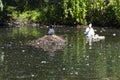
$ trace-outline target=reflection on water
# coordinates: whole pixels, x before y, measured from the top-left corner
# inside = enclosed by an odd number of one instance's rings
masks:
[[[3,65],[4,59],[4,55],[5,57],[4,52],[1,52],[0,57],[0,65]]]
[[[43,28],[29,27],[31,28],[22,27],[22,29],[16,28],[8,28],[0,29],[0,79],[3,80],[120,80],[120,38],[119,31],[109,29],[99,34],[106,36],[106,38],[104,41],[94,42],[92,45],[92,49],[89,49],[89,47],[86,43],[84,34],[84,30],[77,29],[73,28],[66,28],[62,29],[60,28],[56,28],[56,34],[63,35],[68,43],[66,46],[59,50],[56,50],[53,52],[42,49],[31,47],[26,45],[27,42],[38,38],[44,36],[47,31],[47,30]],[[115,32],[116,36],[111,35]],[[100,29],[97,30],[98,32],[102,29],[98,30]],[[32,33],[28,32],[31,31]]]
[[[89,49],[92,49],[92,44],[93,42],[97,42],[103,40],[105,40],[105,36],[100,36],[97,34],[93,35],[95,36],[85,36],[86,40],[86,45],[87,43],[89,45]]]

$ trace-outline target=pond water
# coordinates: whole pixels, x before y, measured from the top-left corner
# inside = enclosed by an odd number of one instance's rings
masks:
[[[55,28],[56,34],[63,37],[67,41],[67,45],[60,49],[55,51],[44,51],[44,49],[39,49],[26,45],[27,42],[30,41],[37,39],[47,34],[47,30],[46,28],[32,27],[19,27],[15,28],[0,28],[0,80],[120,80],[120,34],[119,30],[113,29],[105,29],[101,28],[101,29],[96,28],[96,32],[100,35],[104,35],[106,39],[98,42],[94,42],[91,49],[89,49],[89,45],[87,44],[86,43],[83,29],[71,28]]]

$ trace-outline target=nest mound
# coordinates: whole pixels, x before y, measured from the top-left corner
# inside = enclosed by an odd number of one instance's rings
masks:
[[[57,51],[55,50],[60,49],[65,45],[66,41],[62,38],[56,35],[46,35],[42,37],[37,39],[38,40],[35,40],[31,41],[27,44],[36,48],[42,48],[46,51]]]

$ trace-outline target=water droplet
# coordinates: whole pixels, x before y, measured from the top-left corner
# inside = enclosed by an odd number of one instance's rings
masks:
[[[115,62],[115,60],[112,60],[112,62]]]

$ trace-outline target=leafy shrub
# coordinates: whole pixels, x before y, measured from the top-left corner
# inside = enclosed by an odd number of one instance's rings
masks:
[[[39,11],[35,10],[31,11],[26,11],[20,14],[19,17],[20,20],[24,21],[37,22],[39,17],[40,16]]]

